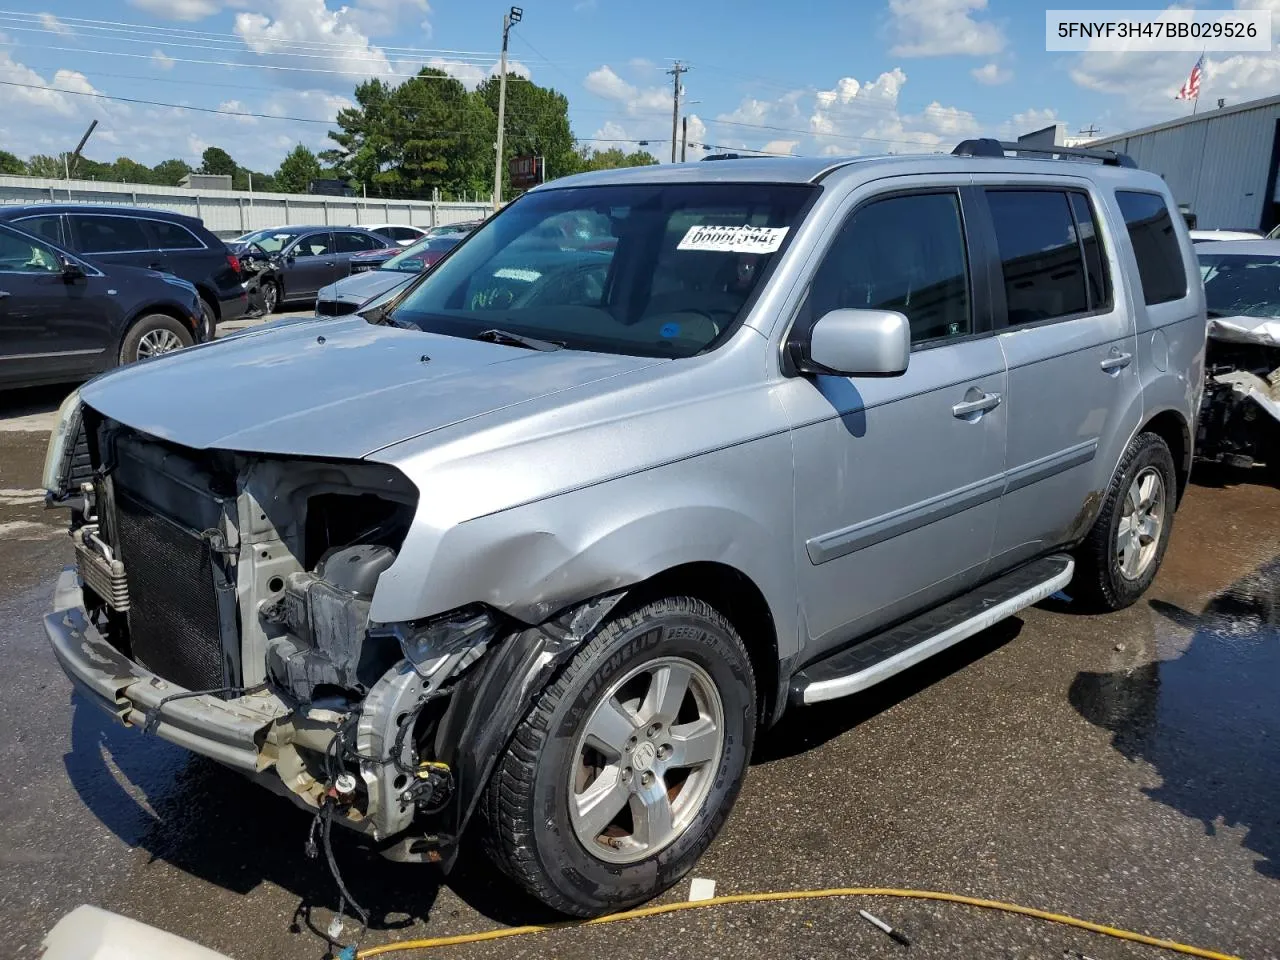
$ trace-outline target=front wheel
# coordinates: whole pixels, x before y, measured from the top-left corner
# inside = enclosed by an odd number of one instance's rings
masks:
[[[490,857],[532,895],[557,910],[574,916],[593,916],[646,901],[681,880],[718,834],[739,791],[755,732],[756,694],[750,659],[734,627],[706,602],[669,596],[606,623],[543,694],[518,728],[489,783],[484,806]]]
[[[164,314],[150,314],[142,317],[134,323],[125,336],[120,350],[120,363],[125,364],[165,354],[192,345],[194,339],[190,330],[175,318]]]
[[[1170,537],[1177,494],[1177,479],[1172,455],[1165,441],[1156,434],[1147,432],[1139,434],[1130,444],[1118,466],[1095,524],[1076,552],[1077,566],[1069,592],[1087,608],[1112,612],[1130,606],[1148,589],[1159,569]]]
[[[275,312],[279,305],[279,287],[274,280],[263,280],[260,284],[260,290],[263,314],[268,316]]]

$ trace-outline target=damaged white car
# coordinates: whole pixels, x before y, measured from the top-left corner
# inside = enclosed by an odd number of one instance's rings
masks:
[[[1196,247],[1205,289],[1208,316],[1205,389],[1198,427],[1197,455],[1200,460],[1247,468],[1261,463],[1273,477],[1280,479],[1280,240],[1214,242]]]

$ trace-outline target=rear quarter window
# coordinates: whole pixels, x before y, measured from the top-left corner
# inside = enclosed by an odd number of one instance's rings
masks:
[[[1162,196],[1154,193],[1135,191],[1116,191],[1116,197],[1123,216],[1137,263],[1145,303],[1151,306],[1184,298],[1188,289],[1187,277],[1171,214]]]
[[[159,249],[168,250],[203,249],[205,244],[188,229],[180,224],[168,221],[154,220],[149,220],[148,225],[157,242]]]

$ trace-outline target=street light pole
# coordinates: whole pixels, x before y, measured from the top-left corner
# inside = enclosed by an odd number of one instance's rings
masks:
[[[503,19],[503,30],[500,63],[500,89],[497,122],[497,134],[495,148],[495,165],[493,199],[493,208],[495,212],[499,209],[501,202],[503,149],[507,71],[507,59],[509,32],[512,25],[522,20],[522,8],[513,6]]]

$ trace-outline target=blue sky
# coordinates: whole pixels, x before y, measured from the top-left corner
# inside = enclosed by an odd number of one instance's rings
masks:
[[[1172,98],[1194,62],[1194,55],[1117,53],[1048,54],[1044,50],[1044,6],[1005,0],[825,0],[821,2],[525,0],[523,21],[511,33],[513,70],[567,93],[575,132],[581,139],[633,149],[644,138],[658,157],[669,158],[671,59],[692,65],[684,83],[691,142],[808,155],[945,150],[966,135],[1013,136],[1061,119],[1072,134],[1088,125],[1108,134],[1184,114],[1188,107]],[[70,150],[91,118],[101,123],[85,153],[103,161],[123,154],[150,164],[173,156],[195,161],[207,144],[221,145],[246,166],[272,171],[295,142],[323,148],[327,125],[363,75],[398,81],[424,64],[442,67],[472,85],[495,68],[505,4],[483,0],[61,0],[53,3],[0,2],[0,105],[0,147],[22,155]],[[1202,105],[1280,93],[1280,62],[1274,54],[1209,54],[1206,63]],[[83,95],[95,94],[291,119],[201,113]],[[1280,8],[1280,0],[1244,0],[1239,6]]]

